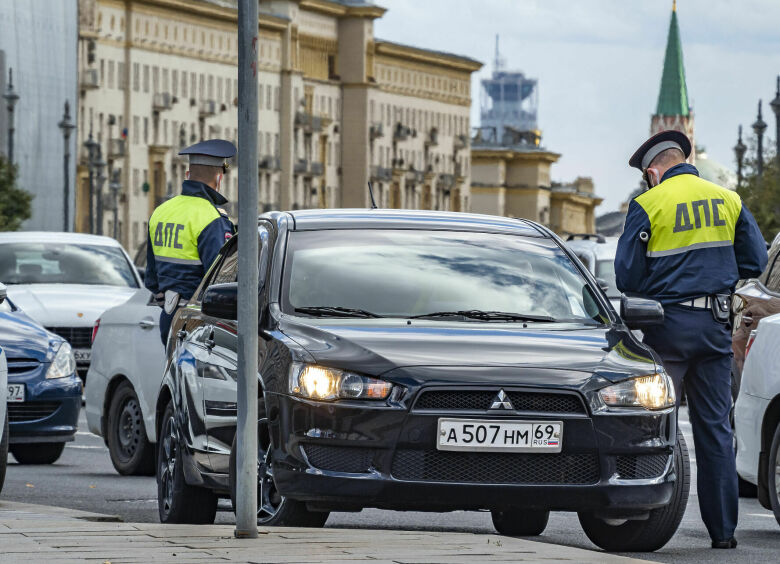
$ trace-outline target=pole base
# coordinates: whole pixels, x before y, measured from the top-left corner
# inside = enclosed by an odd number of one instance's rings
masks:
[[[237,527],[234,531],[234,538],[258,538],[258,531],[256,527],[255,528],[245,529],[239,529]]]

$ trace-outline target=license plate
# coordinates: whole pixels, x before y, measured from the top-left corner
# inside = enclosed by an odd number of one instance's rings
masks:
[[[490,452],[561,452],[563,423],[559,421],[530,421],[457,419],[439,418],[437,450]]]
[[[9,384],[8,389],[7,402],[25,402],[25,386],[22,384]]]
[[[74,349],[73,352],[76,362],[81,363],[90,362],[91,358],[91,349]]]

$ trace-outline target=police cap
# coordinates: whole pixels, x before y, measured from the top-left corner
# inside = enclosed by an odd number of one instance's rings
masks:
[[[649,167],[653,160],[662,152],[671,148],[675,148],[681,151],[687,160],[691,152],[691,143],[688,137],[684,134],[675,130],[667,130],[658,133],[650,138],[641,145],[631,157],[629,161],[629,166],[636,168],[642,171]]]
[[[203,165],[217,167],[221,167],[226,166],[226,159],[232,157],[236,154],[237,150],[234,144],[226,140],[218,139],[213,139],[200,142],[181,150],[178,155],[188,155],[190,165]]]

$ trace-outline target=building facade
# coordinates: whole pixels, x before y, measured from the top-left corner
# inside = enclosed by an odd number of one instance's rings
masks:
[[[386,11],[372,3],[343,0],[260,0],[258,55],[259,106],[258,179],[261,210],[315,207],[362,207],[369,204],[367,183],[372,180],[378,204],[383,207],[465,210],[470,208],[469,118],[471,74],[482,66],[469,58],[376,40],[372,23]],[[76,196],[76,230],[115,233],[124,245],[133,250],[146,239],[147,219],[157,204],[178,193],[187,165],[177,154],[181,148],[203,139],[218,137],[237,142],[237,13],[235,0],[79,0],[79,101],[77,129],[79,160]],[[226,211],[236,216],[237,177],[234,167],[227,175],[223,192],[231,202]],[[98,171],[85,146],[90,136],[101,148],[103,172]]]

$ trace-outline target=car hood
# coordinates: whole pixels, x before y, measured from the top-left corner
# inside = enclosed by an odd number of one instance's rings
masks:
[[[5,352],[8,360],[19,359],[33,359],[39,362],[44,362],[48,360],[49,351],[58,347],[57,343],[64,340],[49,332],[20,310],[17,309],[13,311],[0,313],[0,346]]]
[[[125,302],[137,292],[137,288],[97,285],[43,284],[33,285],[9,285],[6,292],[13,303],[31,317],[46,327],[69,327],[92,326],[97,318],[107,309]]]
[[[514,324],[428,322],[424,323],[393,320],[316,320],[288,318],[279,325],[282,331],[306,350],[317,363],[378,375],[394,370],[411,367],[425,367],[432,377],[441,371],[450,383],[457,373],[470,374],[468,381],[479,380],[483,371],[495,383],[496,374],[505,373],[510,380],[517,367],[528,373],[537,371],[541,380],[549,378],[548,370],[564,371],[573,385],[584,382],[596,374],[610,381],[618,381],[630,376],[652,372],[657,362],[653,352],[638,341],[625,326],[599,327],[568,324],[539,324],[526,326]],[[507,370],[496,371],[497,366]]]

